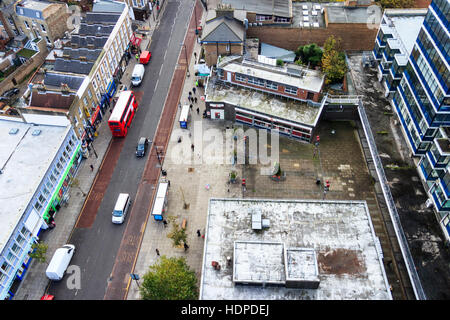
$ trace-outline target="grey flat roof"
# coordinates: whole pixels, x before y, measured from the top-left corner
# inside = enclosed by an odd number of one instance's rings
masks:
[[[75,34],[71,36],[71,43],[77,45],[77,47],[88,47],[88,45],[92,44],[94,48],[98,49],[99,48],[103,48],[109,37],[109,35],[107,36],[95,37],[97,36],[81,36],[77,34]]]
[[[120,14],[109,13],[95,12],[87,12],[85,17],[82,22],[85,22],[89,24],[96,23],[107,24],[111,24],[115,25],[119,18],[120,18]]]
[[[67,84],[70,89],[77,90],[81,85],[84,80],[84,77],[80,77],[67,74],[62,74],[50,72],[46,72],[44,79],[44,83],[47,87],[48,86],[60,87],[62,83]]]
[[[328,23],[368,23],[368,18],[367,7],[355,7],[333,6],[326,6],[326,10],[328,17]]]
[[[210,198],[205,236],[203,264],[199,299],[206,300],[372,300],[388,300],[392,299],[383,264],[366,201],[296,200],[248,199],[224,199]],[[302,262],[308,255],[296,255],[295,248],[313,248],[317,254],[320,284],[317,289],[295,289],[282,286],[261,286],[238,284],[233,283],[233,266],[227,265],[227,257],[232,257],[235,241],[284,243],[284,247],[290,250],[291,258],[297,257],[305,269],[304,275],[300,267],[287,273],[294,279],[312,276],[309,261]],[[251,229],[252,212],[261,212],[263,217],[270,220],[270,228],[256,231]],[[280,249],[274,245],[272,252],[266,252],[265,256],[270,260]],[[212,261],[217,261],[221,266],[221,270],[215,270],[211,265]],[[243,268],[244,273],[254,263],[250,261]],[[269,276],[274,279],[278,279],[274,269],[274,274]],[[262,263],[270,266],[272,261]],[[252,271],[247,277],[258,273]]]
[[[284,99],[265,93],[237,86],[228,86],[218,82],[213,84],[209,81],[205,93],[206,97],[205,102],[223,102],[252,111],[274,117],[310,126],[314,126],[322,109],[317,107],[312,107],[302,102],[290,99]]]
[[[222,0],[222,4],[230,4],[233,8],[255,13],[259,14],[272,15],[283,17],[292,17],[292,0],[244,0],[246,1],[238,0]]]
[[[115,26],[115,25],[92,24],[82,23],[81,23],[79,28],[78,35],[83,35],[104,36],[109,36]]]
[[[125,3],[120,2],[116,1],[102,0],[96,0],[93,5],[92,12],[103,12],[118,13],[122,13],[126,5]]]
[[[67,56],[72,59],[79,59],[80,57],[84,57],[89,61],[96,61],[102,50],[103,49],[95,49],[81,48],[77,48],[65,47],[63,50],[62,55]]]
[[[20,122],[0,120],[0,164],[0,168],[4,171],[0,175],[0,253],[9,239],[17,224],[20,220],[32,198],[58,151],[68,132],[70,127],[40,125],[36,126]],[[38,136],[31,135],[36,128],[42,130]],[[12,136],[9,131],[14,128],[18,128],[18,132]]]
[[[70,60],[57,58],[55,61],[54,68],[55,71],[63,72],[67,72],[88,75],[94,64],[94,62],[88,62],[76,60]]]

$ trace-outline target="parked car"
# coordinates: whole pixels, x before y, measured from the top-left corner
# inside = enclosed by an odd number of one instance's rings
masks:
[[[138,142],[136,149],[136,155],[137,157],[141,157],[145,156],[147,148],[148,148],[149,141],[147,138],[143,137],[141,137]]]
[[[46,270],[46,276],[51,280],[58,281],[63,278],[64,274],[68,267],[73,255],[75,251],[75,246],[71,244],[67,244],[62,247],[57,249],[54,254]]]
[[[4,91],[3,97],[11,97],[16,94],[20,91],[18,88],[14,88],[9,90],[8,89],[5,93]]]
[[[131,81],[132,85],[135,86],[139,86],[143,79],[145,71],[144,65],[140,64],[136,64],[133,70]]]

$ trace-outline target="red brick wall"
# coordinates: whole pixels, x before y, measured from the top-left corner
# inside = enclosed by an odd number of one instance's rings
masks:
[[[247,31],[247,38],[257,38],[262,42],[289,50],[295,51],[300,45],[304,45],[312,43],[322,46],[327,38],[331,35],[342,38],[342,46],[343,50],[349,51],[372,50],[374,46],[378,28],[369,29],[366,24],[329,24],[327,28],[319,28],[315,29],[303,28],[265,27],[266,26],[254,27],[249,27]]]

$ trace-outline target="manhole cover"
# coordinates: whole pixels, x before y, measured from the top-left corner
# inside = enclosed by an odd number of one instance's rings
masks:
[[[194,170],[194,168],[188,168],[188,172],[193,172]]]

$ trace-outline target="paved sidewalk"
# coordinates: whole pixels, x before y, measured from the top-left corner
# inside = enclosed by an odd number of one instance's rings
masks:
[[[43,231],[40,236],[40,241],[48,244],[47,259],[46,263],[40,263],[33,260],[24,278],[17,289],[14,299],[19,300],[38,300],[46,291],[50,282],[45,275],[45,271],[56,249],[67,243],[70,236],[85,203],[86,198],[82,193],[89,194],[91,189],[97,177],[97,174],[103,163],[103,159],[109,148],[112,137],[107,122],[110,113],[107,111],[97,129],[98,134],[93,143],[98,158],[95,157],[94,152],[91,151],[88,158],[82,161],[77,173],[76,178],[79,182],[79,187],[72,187],[69,191],[70,198],[66,207],[61,207],[60,211],[55,215],[56,228]],[[154,21],[151,15],[144,24],[150,27],[149,34],[141,41],[141,49],[144,50],[150,46],[152,36],[154,29],[158,27],[159,20]],[[121,81],[122,86],[130,87],[132,70],[137,62],[132,58],[130,60],[126,70],[123,75]],[[165,1],[162,1],[161,11],[159,17],[162,16]],[[92,163],[94,170],[89,167]]]

